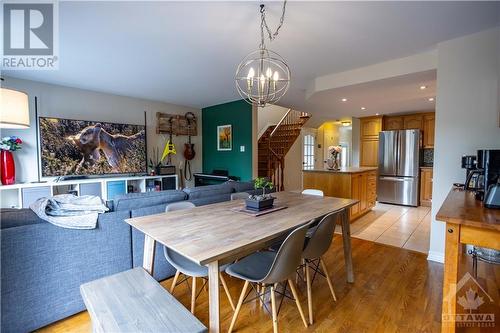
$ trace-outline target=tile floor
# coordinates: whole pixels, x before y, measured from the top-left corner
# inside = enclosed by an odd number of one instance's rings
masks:
[[[351,235],[353,237],[420,252],[427,253],[429,248],[430,228],[431,218],[430,207],[405,207],[401,206],[378,203],[369,213],[351,223]]]

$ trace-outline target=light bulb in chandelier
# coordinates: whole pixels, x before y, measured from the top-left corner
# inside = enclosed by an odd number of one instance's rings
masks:
[[[268,67],[266,71],[266,74],[267,78],[271,79],[270,78],[272,77],[273,73],[271,69],[271,68]]]

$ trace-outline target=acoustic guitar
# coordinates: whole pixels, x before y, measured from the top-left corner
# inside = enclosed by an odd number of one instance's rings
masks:
[[[193,160],[195,156],[194,144],[191,143],[191,131],[192,125],[195,119],[195,115],[191,112],[189,112],[185,115],[187,123],[188,139],[188,143],[184,143],[184,156],[186,160]]]

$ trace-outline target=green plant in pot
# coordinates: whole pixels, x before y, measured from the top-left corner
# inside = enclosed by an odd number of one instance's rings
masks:
[[[246,208],[251,210],[260,211],[272,208],[275,198],[270,195],[272,194],[266,194],[266,189],[272,190],[274,187],[273,183],[269,181],[263,177],[259,177],[254,180],[254,189],[262,189],[262,194],[251,195],[246,201]]]

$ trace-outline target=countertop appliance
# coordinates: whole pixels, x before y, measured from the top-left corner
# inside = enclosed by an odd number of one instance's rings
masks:
[[[463,155],[461,159],[461,167],[464,169],[466,169],[466,179],[471,171],[477,169],[477,160],[476,162],[477,156],[473,155]]]
[[[403,130],[381,131],[379,134],[379,172],[377,192],[377,200],[381,202],[413,206],[418,206],[420,153],[420,130]]]
[[[488,190],[490,186],[497,184],[498,180],[500,176],[500,150],[484,149],[477,151],[477,168],[483,171],[484,179],[482,186],[480,190],[476,192],[478,199],[483,200],[485,194]]]
[[[488,208],[499,209],[500,209],[500,179],[499,182],[496,184],[491,185],[485,195],[484,202],[484,207]]]

